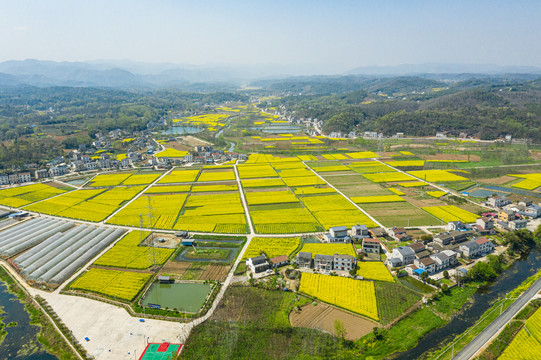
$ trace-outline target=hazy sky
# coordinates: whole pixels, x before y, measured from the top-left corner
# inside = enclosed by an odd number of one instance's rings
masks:
[[[85,0],[47,1],[0,0],[0,61],[32,58],[44,60],[75,61],[102,59],[127,59],[136,61],[202,64],[221,63],[246,64],[300,64],[330,72],[339,72],[358,66],[413,64],[433,62],[471,64],[528,65],[541,66],[541,1],[453,0],[401,1],[381,0],[374,1],[262,0],[232,1],[196,0],[192,1],[172,0]]]

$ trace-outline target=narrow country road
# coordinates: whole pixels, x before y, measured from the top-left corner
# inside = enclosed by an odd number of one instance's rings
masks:
[[[467,360],[473,358],[484,346],[488,344],[493,337],[497,335],[502,328],[512,319],[516,316],[519,311],[541,290],[541,277],[511,305],[464,348],[452,359],[459,360]]]

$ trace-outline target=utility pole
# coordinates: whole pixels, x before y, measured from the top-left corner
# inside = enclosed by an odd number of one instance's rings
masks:
[[[148,210],[149,228],[152,228],[154,223],[153,219],[152,210],[151,198],[147,195],[148,204],[147,205]],[[152,268],[154,267],[156,263],[155,258],[155,251],[154,236],[154,232],[151,232],[150,237],[150,244],[152,251]],[[150,258],[150,254],[149,252],[149,256]]]

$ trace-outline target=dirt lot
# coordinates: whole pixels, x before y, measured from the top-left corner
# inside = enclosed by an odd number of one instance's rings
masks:
[[[475,162],[480,161],[480,157],[476,155],[469,155],[469,160],[467,154],[438,154],[434,155],[420,156],[426,160],[468,160],[471,162]]]
[[[334,308],[326,304],[318,303],[318,305],[309,304],[303,307],[301,311],[294,310],[290,314],[290,322],[293,327],[305,327],[324,331],[336,335],[334,327],[334,321],[339,320],[343,323],[347,331],[345,337],[349,340],[356,340],[372,331],[375,326],[380,326],[375,322],[339,309]]]
[[[154,239],[154,243],[155,247],[168,248],[174,249],[178,247],[181,241],[181,239],[171,234],[161,233],[155,233],[152,238]],[[150,246],[151,244],[151,237],[149,236],[144,240],[142,244],[145,245]],[[158,239],[163,239],[164,241],[165,242],[158,241]]]
[[[180,276],[184,275],[184,274],[191,264],[187,262],[182,262],[172,261],[170,260],[165,264],[160,273],[161,274],[170,274]]]
[[[200,146],[212,145],[211,143],[201,139],[195,137],[191,135],[187,135],[189,136],[182,136],[177,138],[178,142],[187,146],[191,147]]]
[[[188,151],[192,150],[192,147],[186,145],[178,141],[170,141],[163,145],[167,148],[172,148],[181,151]]]
[[[501,185],[506,183],[517,179],[517,178],[509,176],[504,175],[496,178],[481,179],[477,179],[478,182],[481,183],[490,184],[494,184]]]
[[[225,281],[225,280],[230,269],[230,266],[220,265],[209,265],[205,270],[203,274],[201,275],[200,280],[210,280]]]

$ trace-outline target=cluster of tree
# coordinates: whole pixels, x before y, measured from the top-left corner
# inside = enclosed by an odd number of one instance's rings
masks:
[[[489,255],[486,262],[482,261],[477,262],[468,272],[468,278],[473,281],[490,281],[495,279],[504,269],[506,263],[504,255],[500,254],[501,255]]]
[[[519,229],[512,232],[509,232],[504,235],[504,245],[508,245],[508,251],[512,254],[516,253],[521,254],[527,253],[537,245],[536,240],[541,242],[541,227],[533,233],[526,229]]]
[[[63,154],[60,144],[52,140],[38,140],[34,139],[24,140],[19,140],[17,139],[10,144],[0,143],[0,169],[5,169],[10,170],[29,163],[41,165],[48,160]]]
[[[337,131],[348,132],[353,130],[360,131],[377,131],[389,136],[399,132],[414,136],[433,136],[437,132],[447,132],[452,135],[458,135],[462,132],[485,139],[494,139],[509,134],[515,137],[537,139],[541,139],[541,81],[527,81],[511,84],[493,84],[472,88],[465,86],[455,85],[444,91],[424,91],[428,85],[434,86],[438,84],[403,78],[386,79],[386,87],[369,86],[347,93],[323,94],[304,92],[309,95],[291,95],[271,102],[273,106],[283,105],[298,118],[315,118],[324,121],[323,131],[328,132]],[[383,90],[396,91],[395,97],[380,96]],[[299,86],[304,86],[304,80],[299,80]],[[394,88],[388,84],[403,84]],[[403,89],[405,94],[397,94]],[[414,88],[416,92],[407,92]]]

